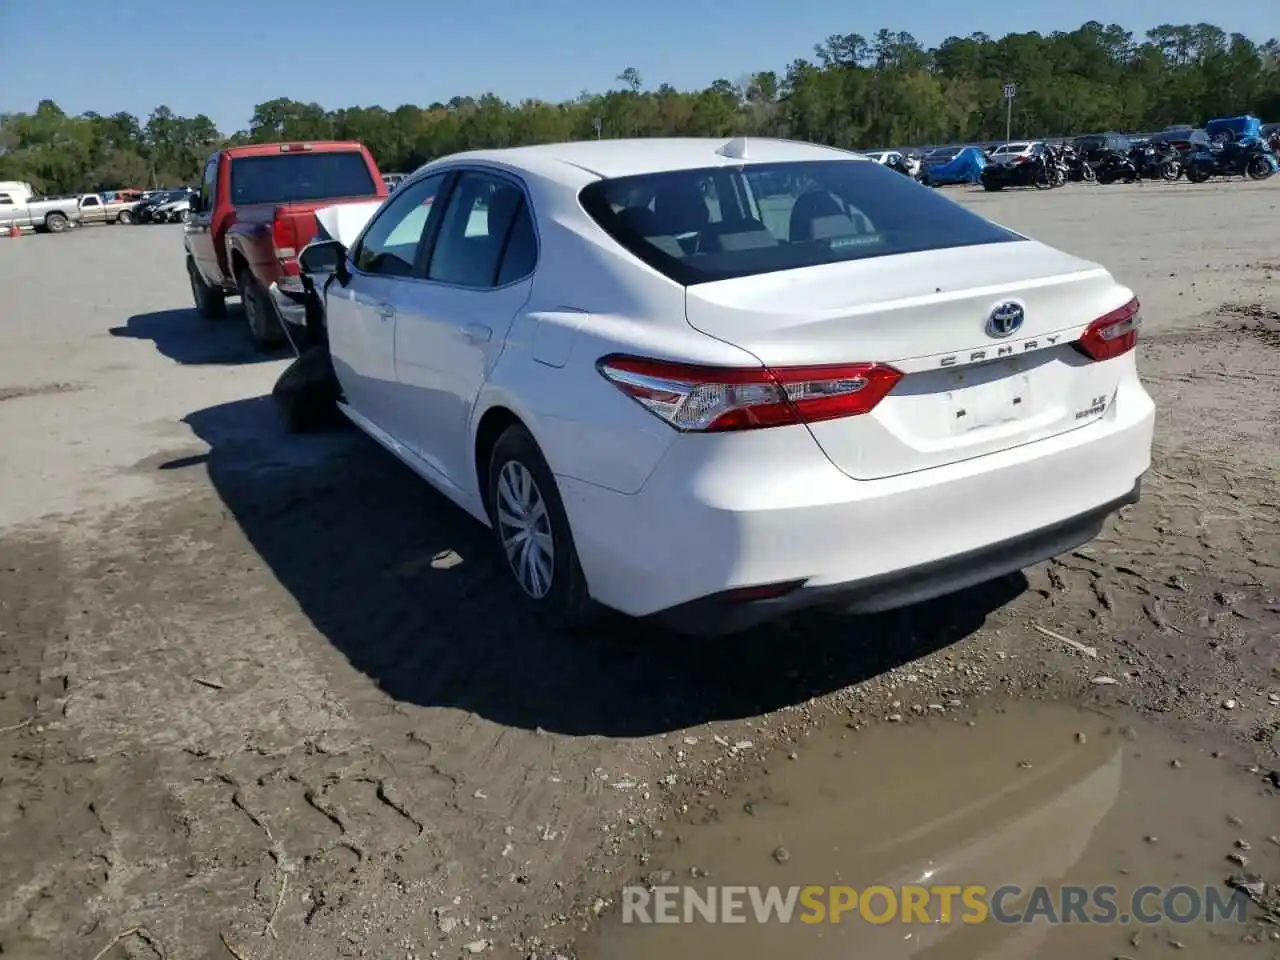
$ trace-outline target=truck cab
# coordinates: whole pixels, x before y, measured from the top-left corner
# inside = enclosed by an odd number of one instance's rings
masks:
[[[286,324],[306,322],[288,312],[289,299],[280,295],[280,285],[301,285],[297,254],[316,235],[315,209],[336,204],[385,198],[389,191],[369,150],[357,141],[317,141],[313,142],[262,144],[228,148],[211,155],[205,166],[199,194],[192,201],[192,216],[185,235],[188,271],[197,310],[207,317],[224,313],[226,296],[241,296],[252,341],[261,348],[274,347],[287,338]]]

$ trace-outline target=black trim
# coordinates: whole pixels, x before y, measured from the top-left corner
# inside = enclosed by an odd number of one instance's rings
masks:
[[[503,238],[495,267],[491,284],[491,288],[497,288],[509,243],[521,213],[524,211],[527,201],[522,189],[521,199],[508,225]]]
[[[847,583],[802,588],[780,598],[735,603],[732,590],[696,600],[653,614],[650,619],[678,632],[696,635],[719,635],[737,632],[809,607],[837,606],[852,614],[877,613],[919,603],[997,579],[1072,550],[1098,536],[1106,519],[1120,508],[1140,501],[1142,478],[1124,496],[1056,524],[971,551],[894,572]]]
[[[460,176],[459,171],[447,170],[443,171],[444,179],[433,201],[427,224],[415,255],[415,260],[410,279],[427,280],[430,262],[446,211]],[[426,176],[412,185],[429,180],[438,175],[433,173]]]

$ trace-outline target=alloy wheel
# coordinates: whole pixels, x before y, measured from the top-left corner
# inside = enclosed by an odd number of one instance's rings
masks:
[[[522,589],[533,599],[542,600],[551,589],[554,570],[555,548],[550,519],[543,496],[533,476],[524,464],[514,460],[506,463],[499,473],[495,511],[499,534],[511,570]]]

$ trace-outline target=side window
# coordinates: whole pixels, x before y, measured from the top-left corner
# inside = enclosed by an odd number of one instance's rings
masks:
[[[507,235],[524,201],[523,190],[505,179],[476,172],[466,172],[460,176],[449,200],[433,250],[427,276],[429,280],[476,288],[492,288],[498,281],[498,269]]]
[[[200,211],[204,211],[212,209],[216,187],[218,168],[218,156],[214,155],[207,163],[204,172],[198,203]]]
[[[442,173],[417,182],[396,192],[395,196],[383,206],[366,232],[355,255],[355,266],[362,272],[395,277],[412,277],[420,244],[426,232],[436,196],[446,182],[447,174]]]
[[[13,201],[10,195],[6,193],[0,193],[0,205],[12,205]]]
[[[535,228],[526,202],[522,202],[511,225],[497,279],[497,285],[502,286],[524,278],[533,272],[537,259],[537,241]]]
[[[87,195],[82,198],[81,205],[83,207],[95,207],[101,205],[101,199],[96,195]]]

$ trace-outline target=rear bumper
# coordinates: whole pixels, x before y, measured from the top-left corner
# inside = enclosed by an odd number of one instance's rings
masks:
[[[653,615],[662,626],[691,635],[718,635],[741,631],[801,610],[818,607],[837,607],[851,614],[871,614],[924,602],[1014,573],[1085,544],[1099,534],[1107,518],[1126,505],[1137,503],[1141,495],[1141,479],[1124,496],[1061,522],[1013,538],[917,566],[846,583],[812,587],[802,586],[781,597],[746,602],[731,594],[702,598]]]
[[[698,632],[738,629],[803,606],[837,602],[864,613],[907,605],[1006,574],[1054,556],[1094,537],[1108,515],[1137,497],[1139,478],[1149,469],[1155,407],[1132,371],[1123,380],[1107,415],[1090,425],[1034,443],[944,466],[880,480],[854,481],[831,464],[803,426],[714,436],[677,436],[639,492],[627,495],[563,475],[558,481],[590,592],[599,602],[633,616],[659,615]],[[723,592],[793,581],[804,585],[785,597],[748,603],[754,612],[726,613]]]
[[[291,278],[282,285],[280,281],[272,282],[269,287],[269,293],[281,320],[287,324],[299,327],[306,327],[306,294],[299,280],[295,285]]]

